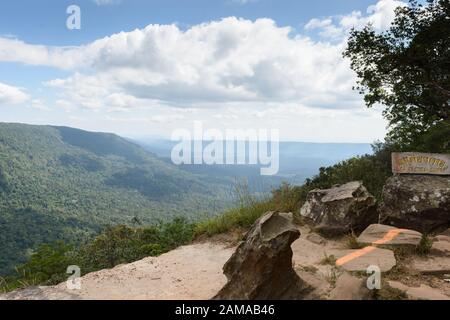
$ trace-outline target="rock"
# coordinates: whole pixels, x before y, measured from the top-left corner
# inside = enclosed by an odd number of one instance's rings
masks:
[[[422,284],[417,288],[407,286],[399,282],[395,281],[389,281],[388,283],[390,287],[400,290],[406,293],[409,299],[416,300],[450,300],[450,298],[439,291],[430,287],[426,285]]]
[[[331,289],[330,283],[322,274],[318,273],[314,273],[310,271],[300,270],[296,270],[297,274],[311,287],[311,291],[302,299],[309,300],[319,300],[326,299],[328,293]]]
[[[306,236],[306,238],[307,240],[315,244],[321,245],[325,245],[326,244],[326,240],[318,234],[316,233],[311,233]]]
[[[450,236],[443,235],[439,235],[435,237],[436,242],[437,241],[441,241],[450,242]]]
[[[425,233],[437,232],[445,229],[450,226],[450,177],[418,175],[395,175],[387,180],[383,190],[383,202],[380,206],[379,210],[380,214],[380,222],[386,224],[401,228],[406,228],[416,230]]]
[[[26,300],[30,301],[35,300],[80,300],[79,296],[73,293],[54,287],[36,286],[34,287],[29,287],[24,289],[11,292],[0,296],[0,300]]]
[[[371,292],[367,287],[366,282],[362,279],[357,278],[347,273],[345,273],[340,276],[336,282],[335,288],[331,292],[329,298],[331,300],[371,300]]]
[[[450,273],[450,257],[429,256],[424,258],[415,258],[411,265],[414,270],[423,274],[430,275],[442,275]]]
[[[300,237],[300,231],[294,226],[292,214],[286,214],[274,212],[269,212],[257,221],[246,235],[243,241],[232,256],[224,266],[223,270],[228,279],[227,283],[214,298],[220,300],[236,300],[301,299],[310,291],[309,286],[297,275],[292,266],[292,253],[291,244]]]
[[[448,229],[441,233],[441,235],[445,236],[449,236],[450,238],[450,228],[448,228]]]
[[[448,256],[450,256],[450,237],[446,236],[436,236],[436,241],[432,243],[431,253],[439,255]]]
[[[419,245],[422,238],[422,234],[416,231],[405,229],[399,229],[394,227],[378,224],[374,224],[366,228],[357,239],[357,242],[361,244],[377,245],[400,246],[411,246],[415,247]]]
[[[308,194],[307,199],[300,212],[302,216],[312,223],[316,231],[326,236],[336,236],[347,233],[353,230],[358,232],[363,230],[372,223],[376,223],[378,219],[376,208],[376,200],[359,181],[355,181],[328,189],[321,190],[319,189],[313,190]]]
[[[355,250],[346,250],[341,253],[337,257],[336,266],[341,267],[347,271],[352,272],[366,272],[369,266],[375,266],[379,267],[381,272],[386,272],[391,270],[397,264],[394,253],[390,250],[373,247],[364,247],[366,248]]]

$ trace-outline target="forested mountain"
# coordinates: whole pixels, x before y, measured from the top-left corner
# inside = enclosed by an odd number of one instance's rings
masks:
[[[20,263],[37,244],[62,239],[69,241],[81,241],[89,235],[107,226],[122,223],[150,223],[160,219],[166,220],[178,216],[197,218],[221,211],[230,201],[229,185],[225,181],[187,172],[159,159],[139,146],[114,134],[94,133],[66,127],[36,126],[0,123],[0,275],[10,271],[15,264]]]

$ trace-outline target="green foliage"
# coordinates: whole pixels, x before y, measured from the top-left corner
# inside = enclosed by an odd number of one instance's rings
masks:
[[[80,251],[82,259],[82,265],[88,270],[93,271],[97,269],[101,269],[112,268],[117,265],[125,262],[137,260],[140,256],[140,245],[136,230],[126,226],[120,225],[120,226],[108,228],[90,243],[82,247]]]
[[[416,151],[423,152],[449,153],[450,153],[450,121],[443,121],[433,126],[417,139],[416,143],[413,147]]]
[[[63,241],[57,241],[50,244],[42,244],[31,254],[27,262],[16,267],[16,275],[5,278],[0,281],[0,291],[8,291],[29,286],[38,285],[54,285],[66,280],[69,275],[66,272],[68,266],[77,264],[76,258],[73,254],[73,247],[65,244]]]
[[[430,253],[433,243],[433,241],[431,237],[425,234],[423,234],[420,242],[416,249],[416,252],[420,255],[426,255]]]
[[[67,245],[62,241],[58,241],[51,244],[41,244],[38,248],[30,257],[29,261],[17,268],[17,272],[23,275],[23,280],[32,279],[40,283],[44,283],[49,285],[58,283],[64,280],[67,267],[76,263],[76,261],[74,257],[70,255],[72,247]]]
[[[428,0],[425,7],[416,1],[411,0],[409,5],[396,9],[396,17],[390,29],[381,33],[376,33],[370,25],[361,30],[352,30],[344,56],[350,58],[352,69],[356,72],[359,79],[357,90],[365,96],[366,105],[370,107],[380,103],[385,106],[384,115],[392,126],[388,137],[402,147],[411,149],[415,148],[427,151],[448,149],[449,140],[448,129],[448,122],[450,114],[450,39],[450,2],[446,0]],[[422,135],[433,136],[434,143],[427,144],[428,139],[423,140]],[[441,127],[443,122],[447,122],[447,129]],[[442,132],[436,135],[436,130]]]
[[[194,224],[183,218],[176,218],[170,222],[160,222],[150,226],[139,228],[133,228],[123,225],[113,227],[109,227],[91,241],[80,247],[77,252],[77,258],[84,273],[107,268],[112,268],[117,265],[136,261],[148,256],[156,256],[192,241],[194,233]]]
[[[16,268],[16,273],[0,281],[0,291],[7,291],[32,285],[53,285],[66,280],[69,275],[66,272],[68,266],[75,265],[80,267],[82,274],[108,268],[112,268],[120,264],[133,262],[149,256],[156,256],[169,251],[177,247],[192,242],[195,225],[183,218],[176,218],[170,222],[160,222],[154,225],[142,228],[133,228],[123,225],[107,228],[97,236],[78,247],[67,245],[62,241],[57,241],[50,244],[40,245],[30,256],[27,262]]]

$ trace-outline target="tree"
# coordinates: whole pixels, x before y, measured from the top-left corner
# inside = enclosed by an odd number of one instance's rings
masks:
[[[390,128],[388,139],[406,148],[429,149],[428,151],[443,151],[449,148],[450,136],[435,132],[442,129],[448,132],[450,111],[450,0],[428,0],[425,6],[411,0],[408,6],[403,6],[396,9],[396,17],[388,31],[377,33],[370,24],[361,30],[352,29],[344,56],[350,58],[352,67],[359,79],[356,89],[363,95],[368,108],[380,103],[385,106],[384,115],[389,122]],[[424,134],[442,138],[431,146],[424,145]]]

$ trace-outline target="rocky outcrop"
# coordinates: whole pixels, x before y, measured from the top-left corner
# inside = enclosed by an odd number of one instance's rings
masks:
[[[380,214],[380,222],[386,224],[401,228],[406,228],[415,230],[426,233],[444,230],[450,226],[450,177],[418,175],[395,175],[387,180],[383,190],[383,202],[380,206],[379,210]]]
[[[316,231],[326,236],[337,236],[352,231],[362,231],[369,225],[378,221],[378,216],[376,210],[376,200],[367,190],[361,182],[355,181],[328,189],[321,190],[317,189],[309,192],[307,199],[300,211],[301,216],[311,223]]]
[[[236,251],[224,266],[224,273],[227,277],[228,282],[213,299],[226,300],[256,300],[279,299],[302,299],[309,290],[308,285],[297,275],[292,266],[292,253],[291,244],[300,237],[300,231],[294,226],[292,214],[272,212],[266,214],[255,223],[245,237],[243,241]]]

